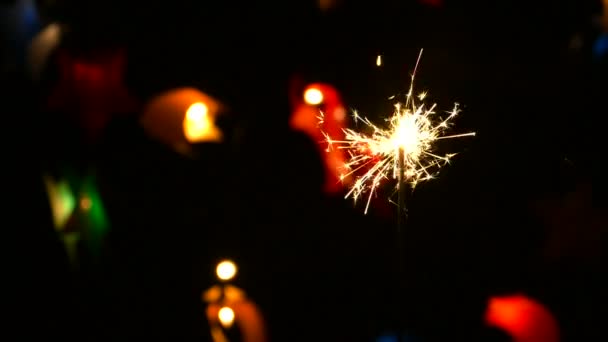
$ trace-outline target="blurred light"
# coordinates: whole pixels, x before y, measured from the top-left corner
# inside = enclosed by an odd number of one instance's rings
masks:
[[[51,23],[31,39],[28,49],[27,60],[29,71],[35,80],[39,80],[50,56],[60,43],[63,32],[61,26],[57,23]]]
[[[216,272],[216,273],[219,279],[224,280],[229,280],[235,277],[235,276],[237,272],[237,267],[232,261],[226,260],[221,262],[217,265]]]
[[[600,35],[596,41],[593,48],[593,51],[595,58],[604,58],[608,56],[608,33],[605,34],[601,35]]]
[[[37,30],[39,22],[39,17],[35,1],[33,0],[23,0],[19,2],[21,9],[21,13],[23,25],[30,29],[32,31]]]
[[[310,88],[305,91],[304,95],[304,99],[307,104],[312,105],[317,105],[321,104],[324,100],[324,97],[322,92],[317,88]]]
[[[80,205],[83,210],[87,210],[91,209],[92,203],[91,199],[87,197],[82,197],[80,201]]]
[[[334,112],[334,116],[335,120],[339,121],[343,121],[345,120],[347,115],[346,110],[342,107],[338,107]]]
[[[245,299],[245,292],[237,287],[228,285],[224,287],[224,289],[223,294],[225,299],[230,302],[235,302],[240,301]]]
[[[212,97],[194,88],[185,87],[172,89],[156,96],[146,103],[140,121],[147,135],[169,146],[177,152],[188,154],[192,152],[192,144],[205,143],[217,143],[223,141],[223,133],[215,123],[217,119],[222,113],[222,104]]]
[[[509,334],[515,342],[555,342],[559,341],[559,328],[556,320],[550,311],[540,303],[532,299],[522,295],[513,295],[509,296],[492,297],[489,302],[485,317],[486,324],[500,329]]]
[[[376,59],[376,64],[378,67],[382,65],[382,55],[378,55]]]
[[[65,227],[76,206],[76,201],[67,182],[63,181],[59,182],[55,182],[49,177],[45,177],[44,179],[50,202],[51,210],[54,224],[56,229],[61,230]]]
[[[215,285],[208,289],[203,292],[202,297],[203,302],[208,303],[215,303],[222,299],[222,288],[219,286]]]
[[[222,307],[218,312],[218,316],[219,320],[223,327],[228,328],[230,328],[234,322],[235,317],[235,313],[234,312],[231,308],[227,307]]]
[[[209,112],[207,105],[201,102],[198,102],[193,104],[187,109],[186,114],[184,121],[184,131],[186,138],[190,141],[196,141],[200,140],[208,134],[212,126],[211,120],[208,114]]]

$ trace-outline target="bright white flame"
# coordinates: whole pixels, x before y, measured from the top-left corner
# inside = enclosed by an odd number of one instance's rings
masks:
[[[217,265],[216,272],[216,273],[219,279],[224,280],[228,280],[233,279],[237,272],[237,268],[236,266],[233,262],[229,260],[226,260],[221,262]]]
[[[378,67],[382,65],[382,55],[378,55],[376,59],[376,64]]]
[[[223,327],[227,328],[231,327],[234,322],[235,316],[235,314],[233,310],[229,307],[223,307],[219,310],[218,314],[218,318]]]
[[[305,91],[304,95],[304,99],[307,104],[312,105],[318,105],[322,103],[324,99],[323,93],[318,89],[316,88],[310,88]]]

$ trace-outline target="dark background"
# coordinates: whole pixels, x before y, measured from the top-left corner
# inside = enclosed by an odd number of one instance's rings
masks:
[[[596,19],[603,12],[600,1],[502,1],[497,3],[469,1],[344,1],[329,12],[320,11],[314,1],[290,1],[278,4],[237,1],[144,2],[106,1],[36,1],[37,19],[28,26],[9,13],[21,1],[3,1],[3,22],[7,28],[22,25],[26,30],[3,30],[3,110],[7,181],[15,192],[5,226],[17,234],[4,242],[20,251],[11,260],[17,275],[8,279],[22,290],[16,316],[26,334],[112,340],[137,340],[161,336],[175,340],[209,339],[199,294],[214,283],[212,269],[219,258],[231,257],[241,266],[238,283],[263,309],[273,341],[316,340],[370,340],[387,331],[404,331],[424,341],[493,340],[482,319],[488,297],[521,291],[543,302],[557,316],[563,341],[600,341],[604,338],[606,241],[604,161],[604,116],[606,112],[606,57],[593,52],[602,31]],[[457,101],[464,109],[456,124],[458,132],[477,131],[475,139],[459,139],[437,148],[462,151],[437,179],[419,186],[409,195],[404,274],[396,270],[394,215],[362,215],[363,207],[321,193],[321,159],[310,140],[288,130],[289,107],[288,87],[291,76],[333,84],[343,95],[346,105],[377,121],[391,106],[387,96],[405,92],[420,49],[425,49],[415,83],[444,109]],[[94,56],[104,49],[123,48],[127,55],[123,82],[140,104],[159,93],[180,86],[194,86],[229,105],[229,112],[222,124],[228,138],[221,145],[197,146],[198,158],[184,158],[146,137],[136,123],[140,109],[109,125],[100,145],[90,149],[58,114],[45,111],[42,104],[60,81],[50,62],[40,83],[27,79],[24,50],[28,40],[43,24],[60,21],[70,28],[60,47],[78,56]],[[101,266],[70,274],[52,229],[39,174],[67,163],[81,166],[93,163],[103,176],[106,200],[112,226]],[[384,66],[375,66],[376,55],[383,55]],[[589,233],[592,220],[600,229]]]

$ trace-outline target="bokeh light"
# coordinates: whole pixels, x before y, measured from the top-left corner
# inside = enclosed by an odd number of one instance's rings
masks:
[[[218,264],[216,269],[216,273],[219,279],[224,280],[229,280],[234,278],[237,272],[237,268],[236,266],[232,261],[228,260],[224,260]]]
[[[317,105],[321,104],[324,100],[324,98],[323,94],[319,89],[315,88],[308,88],[304,93],[304,99],[307,104],[312,105]]]
[[[198,102],[193,104],[187,109],[186,114],[184,121],[184,130],[186,137],[189,141],[196,141],[209,134],[209,132],[212,127],[211,119],[208,114],[209,114],[209,110],[206,104]]]
[[[235,316],[235,314],[233,310],[229,307],[222,307],[218,312],[218,316],[219,320],[223,327],[228,328],[232,326],[234,322]]]

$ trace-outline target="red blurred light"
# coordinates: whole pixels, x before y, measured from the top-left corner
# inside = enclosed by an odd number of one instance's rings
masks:
[[[489,302],[485,317],[486,324],[501,329],[509,334],[515,342],[555,342],[559,341],[559,328],[556,320],[550,311],[540,303],[532,299],[522,295],[513,295],[509,296],[492,297]]]

